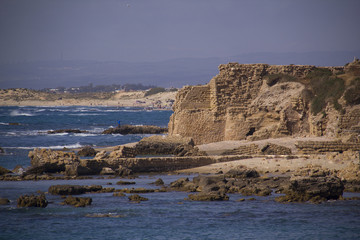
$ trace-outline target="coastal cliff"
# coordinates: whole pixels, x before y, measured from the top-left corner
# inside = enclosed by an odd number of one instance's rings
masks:
[[[246,64],[230,63],[219,66],[219,74],[213,78],[208,84],[199,86],[186,86],[178,92],[173,108],[174,112],[170,119],[169,126],[169,134],[193,138],[195,144],[201,144],[229,140],[256,140],[289,136],[319,136],[346,137],[352,141],[359,142],[358,134],[360,118],[359,92],[360,86],[360,61],[356,59],[343,67],[318,67],[307,65],[290,65],[286,66],[262,64]]]

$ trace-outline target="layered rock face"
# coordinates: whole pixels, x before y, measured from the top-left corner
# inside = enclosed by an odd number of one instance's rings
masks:
[[[185,137],[193,137],[195,144],[200,144],[228,140],[240,140],[244,139],[257,140],[275,137],[281,137],[289,135],[308,135],[319,136],[327,134],[337,134],[341,131],[347,130],[360,120],[359,109],[353,107],[345,113],[341,114],[331,106],[327,107],[324,113],[313,116],[310,112],[310,104],[311,98],[308,93],[307,78],[308,74],[315,70],[326,70],[335,75],[345,72],[347,67],[336,67],[318,68],[309,65],[303,66],[294,65],[284,66],[273,66],[265,64],[246,64],[231,63],[219,66],[220,72],[207,85],[199,86],[187,86],[178,92],[173,108],[174,112],[170,119],[169,126],[169,136],[178,134]],[[325,113],[335,112],[327,117]]]

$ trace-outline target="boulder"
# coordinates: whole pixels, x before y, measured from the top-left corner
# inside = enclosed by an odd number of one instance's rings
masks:
[[[65,205],[71,205],[75,207],[84,207],[92,204],[92,198],[88,197],[77,197],[69,196],[60,204]]]
[[[157,185],[155,186],[160,186],[164,185],[164,181],[160,178],[156,180],[153,184]]]
[[[77,185],[53,185],[49,187],[48,191],[50,194],[57,195],[74,195],[83,194],[89,192],[97,192],[102,190],[102,186],[98,185],[85,186]]]
[[[227,181],[224,177],[223,175],[217,176],[206,176],[200,175],[198,176],[193,178],[193,182],[196,186],[197,187],[196,190],[202,192],[211,192],[218,191],[225,192],[226,190],[225,186],[226,186]]]
[[[95,149],[89,146],[87,146],[83,147],[81,150],[80,149],[77,153],[78,156],[85,157],[94,157],[97,153]]]
[[[170,183],[170,188],[174,190],[181,191],[186,191],[195,192],[197,187],[193,182],[190,182],[188,178],[181,178],[175,181]]]
[[[38,207],[45,208],[48,204],[48,202],[44,194],[42,194],[38,196],[32,195],[24,195],[20,196],[17,200],[17,207]]]
[[[256,178],[260,177],[260,174],[254,169],[250,169],[240,166],[240,167],[229,170],[225,175],[228,178]]]
[[[0,147],[0,154],[4,154],[5,153],[4,149]]]
[[[114,175],[115,173],[115,171],[108,167],[104,167],[104,169],[103,167],[100,173],[100,175]]]
[[[119,146],[115,148],[114,149],[109,155],[108,158],[112,159],[125,158],[132,158],[136,156],[136,150],[134,148],[123,146]]]
[[[290,179],[290,186],[283,192],[287,195],[276,198],[277,201],[282,202],[305,202],[309,201],[311,202],[318,203],[329,200],[337,200],[343,195],[344,185],[340,179],[334,176],[316,177],[304,176],[306,177],[299,176],[295,176]]]
[[[160,134],[167,133],[168,130],[169,129],[156,126],[148,125],[143,126],[137,125],[122,125],[115,128],[110,128],[102,132],[102,134],[120,134],[124,135],[131,134]]]

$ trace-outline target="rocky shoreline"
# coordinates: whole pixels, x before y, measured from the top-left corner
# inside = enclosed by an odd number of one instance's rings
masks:
[[[31,167],[25,170],[16,170],[12,171],[2,168],[0,180],[4,181],[49,180],[65,180],[95,178],[132,178],[136,178],[139,174],[180,173],[194,173],[199,175],[191,181],[187,178],[178,179],[167,186],[162,185],[160,180],[159,190],[135,189],[125,189],[120,191],[133,194],[142,194],[154,191],[182,191],[189,192],[188,201],[221,201],[230,199],[228,194],[235,193],[244,196],[267,196],[274,193],[283,194],[274,199],[279,202],[306,202],[319,203],[330,200],[343,200],[343,192],[360,192],[360,174],[359,153],[354,151],[349,151],[327,155],[321,154],[308,155],[300,154],[293,154],[283,146],[278,147],[274,144],[265,144],[257,154],[241,154],[245,147],[231,151],[224,149],[223,154],[215,155],[209,155],[204,151],[198,150],[207,148],[200,146],[195,146],[191,138],[186,138],[171,136],[154,136],[144,139],[131,147],[127,146],[116,146],[110,152],[103,150],[95,150],[88,147],[75,152],[38,149],[29,152]],[[72,198],[63,203],[75,206],[87,206],[90,200]],[[20,202],[26,202],[24,199],[34,203],[34,206],[45,206],[42,195],[36,201],[33,196],[24,196]],[[70,191],[76,190],[74,194],[89,192],[93,187],[70,186]],[[86,149],[96,155],[90,159],[83,159],[80,153]],[[104,189],[100,188],[94,192],[114,192],[114,196],[121,194],[110,188]],[[159,156],[147,157],[140,156],[154,153],[154,148]],[[142,196],[135,196],[133,201],[137,202],[142,201]],[[313,159],[318,165],[304,165]],[[248,143],[247,147],[254,148],[254,143]],[[327,164],[332,162],[336,165],[329,168]],[[303,162],[303,165],[296,166],[295,162]],[[255,162],[255,167],[251,167],[251,162]],[[25,203],[18,206],[30,206]],[[59,195],[70,195],[64,192]],[[84,189],[79,192],[75,189]],[[287,169],[283,167],[287,164]]]

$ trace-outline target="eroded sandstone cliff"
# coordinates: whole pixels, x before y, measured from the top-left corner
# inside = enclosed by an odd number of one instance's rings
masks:
[[[357,97],[359,77],[360,61],[356,59],[345,67],[323,67],[291,65],[285,66],[262,64],[246,64],[230,63],[219,66],[219,74],[212,79],[207,85],[197,86],[187,86],[178,92],[173,108],[174,112],[170,119],[169,126],[169,134],[193,138],[196,145],[200,144],[228,140],[239,140],[246,139],[255,140],[293,135],[298,136],[321,136],[326,135],[338,137],[350,134],[353,139],[358,140],[358,135],[360,116],[360,106]],[[348,101],[344,97],[346,93],[350,96]],[[351,135],[354,131],[357,135]]]

